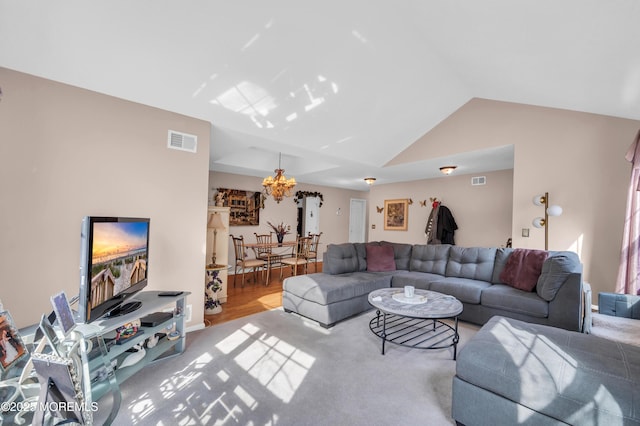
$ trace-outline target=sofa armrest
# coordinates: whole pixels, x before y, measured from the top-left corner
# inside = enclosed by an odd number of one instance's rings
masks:
[[[587,334],[591,333],[592,321],[592,292],[591,287],[589,283],[583,282],[583,301],[584,317],[583,321],[582,332]]]
[[[555,297],[549,304],[549,324],[558,327],[577,332],[582,331],[584,313],[583,306],[583,285],[581,272],[570,273],[563,285],[559,289]]]

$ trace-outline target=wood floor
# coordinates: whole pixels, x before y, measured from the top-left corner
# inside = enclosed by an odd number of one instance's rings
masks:
[[[282,306],[282,281],[279,276],[279,270],[276,270],[270,280],[269,285],[264,286],[264,279],[258,273],[258,284],[253,280],[253,274],[245,274],[245,284],[243,288],[241,285],[241,275],[237,275],[237,281],[234,287],[235,275],[229,275],[227,286],[227,302],[222,305],[222,313],[211,315],[205,315],[204,322],[207,327],[226,322],[235,319],[272,309]],[[284,269],[283,279],[291,275],[288,269]],[[309,273],[314,273],[314,264],[309,264]],[[318,272],[322,272],[322,264],[318,263]],[[303,270],[299,270],[300,275]]]

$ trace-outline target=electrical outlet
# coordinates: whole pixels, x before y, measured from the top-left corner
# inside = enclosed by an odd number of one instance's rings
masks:
[[[371,227],[372,229],[376,229],[376,225],[374,224],[372,224]]]
[[[522,237],[528,238],[529,236],[529,228],[522,228]]]

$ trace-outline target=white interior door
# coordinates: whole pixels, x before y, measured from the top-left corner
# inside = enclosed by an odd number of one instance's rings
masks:
[[[366,200],[362,199],[350,199],[350,206],[349,229],[349,242],[353,243],[360,242],[365,242],[366,238]]]
[[[304,197],[304,211],[303,234],[304,237],[310,233],[315,234],[319,233],[319,214],[320,210],[319,205],[319,197]]]

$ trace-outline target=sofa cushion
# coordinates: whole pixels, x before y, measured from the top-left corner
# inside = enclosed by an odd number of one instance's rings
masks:
[[[488,288],[482,291],[481,304],[489,308],[493,308],[540,318],[547,318],[549,313],[549,306],[547,302],[541,298],[534,292],[525,292],[504,284],[495,284]]]
[[[367,245],[372,244],[377,244],[375,243],[354,243],[357,255],[357,259],[358,267],[357,271],[363,272],[367,270],[366,253],[366,249]]]
[[[326,249],[323,260],[323,272],[332,275],[354,272],[358,271],[358,261],[356,249],[354,244],[348,243],[342,244],[329,244]]]
[[[517,289],[529,292],[533,291],[541,274],[542,266],[548,255],[548,251],[525,249],[515,249],[508,258],[505,267],[500,275],[500,280],[506,284],[511,286]]]
[[[411,271],[430,273],[437,274],[444,276],[449,256],[450,245],[414,245],[411,254],[409,269]]]
[[[392,276],[391,287],[403,287],[407,285],[413,286],[417,289],[429,290],[432,282],[443,280],[443,276],[426,272],[404,271],[400,275],[398,271]]]
[[[506,265],[508,259],[514,249],[510,248],[501,247],[496,250],[496,255],[493,273],[491,281],[495,284],[505,284],[501,281],[500,276]]]
[[[323,273],[317,273],[297,276],[286,278],[283,283],[283,292],[290,293],[303,299],[317,303],[321,305],[325,305],[346,300],[365,295],[376,289],[390,287],[391,278],[392,274],[379,273],[356,272],[337,275],[327,275]]]
[[[560,252],[556,253],[552,253],[543,263],[540,276],[537,281],[536,292],[542,298],[547,301],[552,301],[563,284],[571,273],[580,271],[581,267],[580,261],[576,253],[570,252]]]
[[[396,270],[393,246],[389,245],[366,245],[367,261],[367,271],[372,272],[379,272],[392,271]]]
[[[430,290],[453,296],[464,303],[476,304],[480,304],[482,292],[487,288],[492,286],[490,282],[464,278],[448,277],[430,283]]]
[[[393,247],[395,264],[395,270],[409,270],[409,266],[412,250],[412,244],[401,243],[397,243],[391,242],[383,241],[379,244],[384,245],[390,245]]]
[[[452,277],[465,278],[491,282],[493,273],[496,252],[496,248],[484,248],[476,247],[468,248],[456,246],[451,246],[445,274],[448,277]]]

